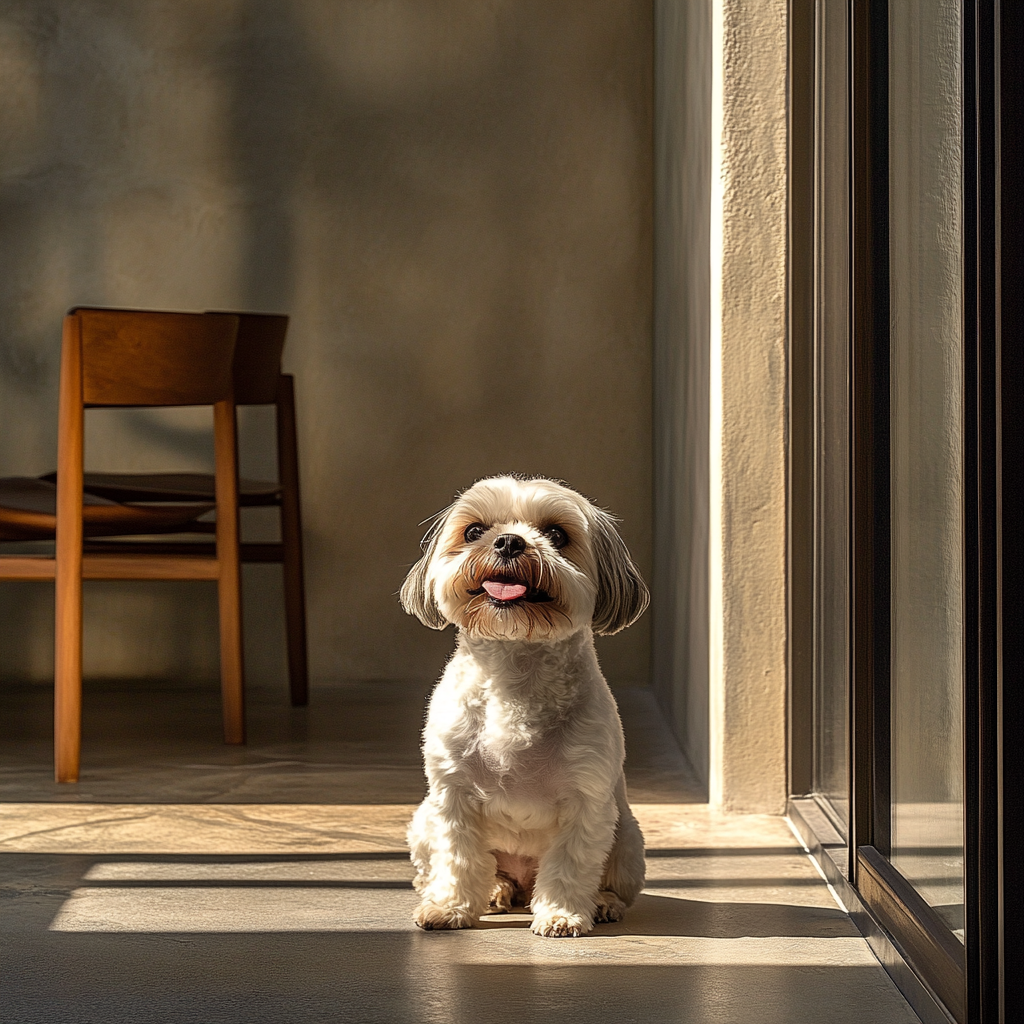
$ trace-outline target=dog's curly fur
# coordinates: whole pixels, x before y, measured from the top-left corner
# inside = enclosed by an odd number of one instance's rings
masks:
[[[597,922],[620,920],[644,885],[643,837],[628,804],[623,770],[624,742],[616,705],[596,659],[592,634],[611,634],[631,624],[646,608],[648,592],[609,515],[566,486],[553,480],[502,476],[479,481],[436,518],[424,541],[424,554],[409,573],[401,592],[402,607],[432,628],[458,627],[457,647],[431,698],[423,745],[429,793],[416,812],[408,832],[422,902],[413,919],[424,929],[471,928],[482,913],[527,905],[534,913],[533,932],[549,937],[582,936]]]

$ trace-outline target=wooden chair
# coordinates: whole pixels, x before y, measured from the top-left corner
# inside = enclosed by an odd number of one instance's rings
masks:
[[[55,705],[55,773],[58,783],[78,780],[81,737],[82,634],[82,580],[210,580],[218,583],[224,736],[227,743],[245,742],[236,437],[232,366],[238,320],[236,316],[76,308],[64,318],[60,369],[57,484],[54,492],[46,494],[47,481],[6,481],[0,492],[0,535],[5,539],[30,539],[56,535],[56,556],[0,555],[0,580],[56,580]],[[83,493],[84,411],[86,407],[165,406],[213,405],[216,491],[212,502],[193,502],[172,507],[129,505]],[[85,551],[85,537],[160,533],[191,526],[197,516],[216,508],[216,541],[213,553]]]
[[[281,541],[274,543],[240,543],[242,562],[282,563],[283,571],[290,696],[292,705],[302,706],[308,703],[308,673],[301,516],[293,376],[281,373],[281,360],[289,321],[286,315],[234,313],[239,323],[233,366],[235,404],[274,404],[277,436],[278,482],[240,480],[239,501],[241,507],[275,506],[279,508]],[[193,473],[126,474],[128,473],[85,473],[85,493],[118,501],[211,502],[215,495],[215,476]],[[213,546],[192,540],[161,541],[160,552],[213,554]],[[154,549],[152,544],[103,541],[89,546],[90,551],[148,552]],[[193,523],[187,532],[203,532],[212,529],[212,524]]]

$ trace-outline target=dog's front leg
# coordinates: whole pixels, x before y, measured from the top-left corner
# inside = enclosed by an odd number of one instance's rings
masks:
[[[495,874],[495,861],[482,837],[480,812],[476,804],[451,787],[428,795],[412,824],[419,833],[415,838],[420,849],[429,850],[429,868],[421,888],[422,902],[414,915],[415,924],[427,930],[455,929],[472,927],[487,908]]]
[[[577,937],[592,930],[604,863],[613,840],[617,812],[614,802],[609,801],[607,805],[595,808],[580,801],[560,808],[558,828],[550,847],[540,859],[531,908],[534,914],[532,932],[547,937]]]

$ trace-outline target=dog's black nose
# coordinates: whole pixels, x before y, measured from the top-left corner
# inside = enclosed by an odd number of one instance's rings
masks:
[[[525,550],[525,542],[523,538],[516,534],[507,533],[498,536],[495,540],[493,546],[500,556],[510,560],[515,558]]]

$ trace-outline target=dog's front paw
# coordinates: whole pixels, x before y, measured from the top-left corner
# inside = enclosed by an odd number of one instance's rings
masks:
[[[423,902],[413,915],[414,924],[425,930],[452,930],[473,927],[475,922],[472,914],[465,907],[445,907],[429,902]]]
[[[594,918],[594,923],[608,923],[619,922],[624,918],[627,907],[625,903],[620,899],[616,893],[610,890],[601,890],[598,895]]]
[[[594,922],[588,917],[563,911],[556,911],[535,915],[531,928],[535,934],[545,937],[559,938],[566,937],[579,937],[591,930]]]

